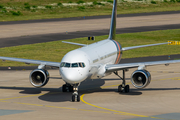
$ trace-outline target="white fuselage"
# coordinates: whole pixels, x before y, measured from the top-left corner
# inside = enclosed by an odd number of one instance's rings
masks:
[[[93,79],[97,78],[101,78],[109,74],[110,73],[106,73],[105,65],[108,64],[118,64],[121,58],[121,47],[119,43],[117,41],[106,39],[86,46],[69,52],[64,56],[61,62],[60,73],[61,76],[64,81],[70,84],[74,84],[79,83],[88,78]]]

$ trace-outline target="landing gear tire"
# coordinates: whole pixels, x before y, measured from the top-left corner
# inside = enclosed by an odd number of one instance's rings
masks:
[[[62,86],[62,92],[73,92],[73,86],[65,84]]]
[[[121,89],[123,89],[121,84],[120,86],[119,84],[118,88],[118,92],[123,92],[123,90]]]
[[[129,93],[129,85],[126,85],[124,89],[125,94],[126,93]]]
[[[121,92],[128,93],[129,93],[129,89],[130,89],[129,85],[127,85],[123,88],[122,84],[121,86],[120,84],[118,87],[118,92],[123,93]]]
[[[69,88],[68,86],[69,92],[73,92],[73,86],[69,86]]]
[[[117,71],[114,72],[115,76],[116,75],[122,80],[122,84],[118,86],[118,92],[123,93],[121,92],[128,93],[130,88],[129,85],[126,85],[125,76],[125,71],[128,71],[125,69],[123,69],[123,77],[119,76]]]
[[[72,102],[75,102],[75,95],[72,95]]]
[[[77,95],[77,102],[80,102],[80,97],[81,96]]]
[[[80,96],[78,95],[72,95],[72,102],[76,102],[74,101],[80,102]]]
[[[80,102],[80,96],[78,94],[78,85],[80,84],[74,84],[73,87],[72,91],[73,90],[72,98],[72,102],[76,102],[74,101],[79,102]]]
[[[67,87],[65,83],[62,87],[62,92],[67,92],[66,86]]]

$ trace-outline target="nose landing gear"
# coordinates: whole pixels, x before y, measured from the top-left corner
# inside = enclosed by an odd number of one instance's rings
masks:
[[[74,101],[80,102],[80,96],[78,94],[78,85],[80,84],[74,84],[73,87],[73,92],[74,90],[72,97],[72,102],[76,102]]]
[[[73,92],[72,97],[72,102],[76,102],[74,101],[80,102],[80,96],[78,94],[78,86],[79,84],[80,83],[71,85],[67,83],[63,85],[62,88],[62,92]]]

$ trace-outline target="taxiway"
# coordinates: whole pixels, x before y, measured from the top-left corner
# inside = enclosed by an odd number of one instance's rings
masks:
[[[131,88],[130,93],[126,94],[125,93],[119,94],[117,91],[117,87],[121,82],[118,77],[113,74],[109,76],[102,79],[96,80],[87,80],[81,83],[79,88],[79,92],[81,95],[81,102],[71,102],[71,93],[65,93],[61,92],[61,87],[64,83],[59,74],[57,70],[49,70],[51,78],[49,82],[45,87],[41,88],[34,88],[29,84],[28,78],[30,71],[0,71],[0,94],[1,92],[0,101],[0,119],[7,120],[12,120],[17,119],[22,120],[24,119],[29,120],[33,119],[36,120],[40,119],[49,120],[49,119],[53,120],[62,119],[67,120],[71,119],[88,120],[92,119],[96,120],[126,120],[157,120],[161,119],[165,120],[169,119],[174,120],[179,120],[180,114],[180,102],[179,104],[180,97],[179,93],[180,89],[179,85],[180,83],[180,79],[179,75],[180,73],[179,64],[172,64],[168,66],[161,65],[148,67],[147,70],[151,73],[152,77],[152,81],[150,85],[146,88],[142,90],[138,90],[133,87],[130,82],[130,75],[136,69],[132,69],[126,73],[126,77],[127,81]]]

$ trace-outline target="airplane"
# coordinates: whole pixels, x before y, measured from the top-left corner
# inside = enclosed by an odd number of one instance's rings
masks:
[[[69,52],[62,58],[61,62],[55,62],[45,61],[26,59],[7,57],[0,57],[3,61],[7,60],[27,63],[38,64],[38,68],[34,70],[30,73],[29,79],[31,84],[35,87],[43,87],[48,83],[49,79],[49,74],[46,68],[46,66],[58,67],[60,74],[62,78],[65,83],[62,87],[62,92],[73,92],[71,100],[73,102],[80,102],[80,97],[78,93],[78,87],[81,82],[87,79],[100,79],[113,73],[119,77],[122,81],[122,84],[118,86],[118,92],[123,92],[128,93],[130,88],[129,89],[129,85],[126,85],[125,74],[126,71],[131,68],[138,68],[131,74],[131,81],[133,86],[138,89],[142,89],[149,85],[151,81],[151,74],[146,70],[146,66],[164,64],[166,65],[172,63],[176,63],[180,62],[180,60],[173,60],[157,61],[149,62],[133,63],[119,64],[121,59],[122,53],[124,51],[134,49],[159,45],[167,44],[170,42],[162,43],[152,44],[136,46],[122,48],[120,43],[115,40],[116,30],[117,4],[117,0],[114,0],[113,4],[111,20],[110,27],[109,36],[107,39],[99,41],[89,45],[71,42],[61,41],[68,44],[72,44],[77,45],[82,47]],[[121,70],[123,73],[122,78],[117,72]]]

